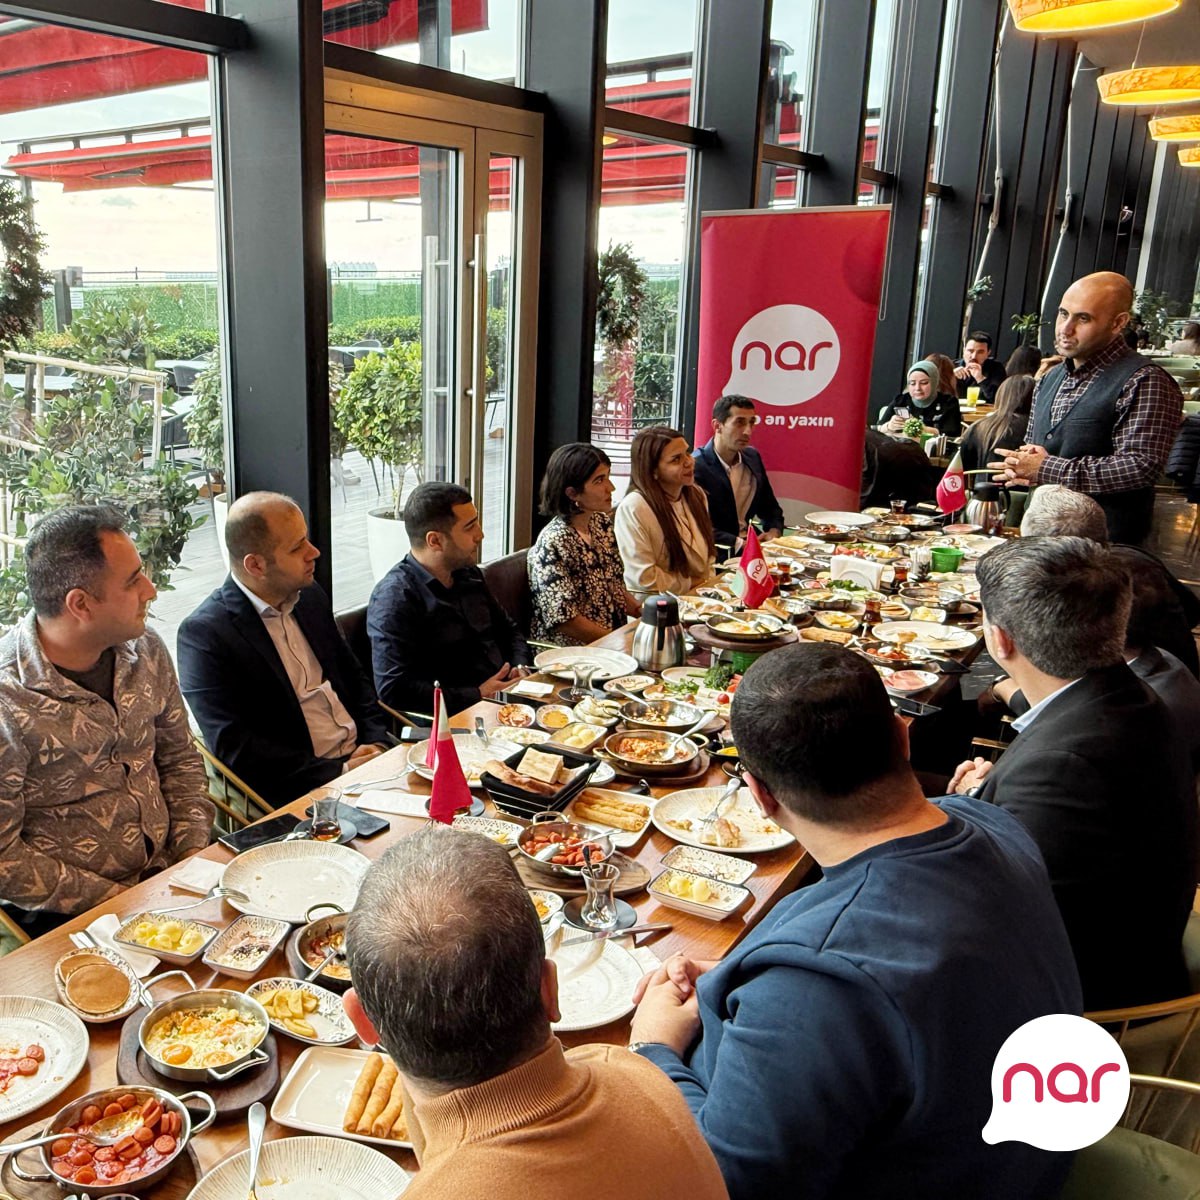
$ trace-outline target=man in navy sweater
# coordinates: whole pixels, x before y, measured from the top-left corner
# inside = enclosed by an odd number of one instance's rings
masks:
[[[881,680],[869,664],[837,646],[800,644],[766,654],[748,670],[733,704],[733,730],[752,794],[763,812],[797,837],[824,870],[821,881],[783,900],[721,963],[674,958],[642,982],[631,1047],[661,1067],[681,1088],[722,1168],[732,1200],[833,1197],[1005,1198],[1058,1196],[1071,1158],[1014,1142],[986,1145],[980,1136],[991,1110],[990,1075],[996,1053],[1013,1030],[1039,1015],[1081,1012],[1080,987],[1071,951],[1037,847],[1018,821],[996,808],[956,796],[928,802],[907,762],[907,728],[893,715]]]

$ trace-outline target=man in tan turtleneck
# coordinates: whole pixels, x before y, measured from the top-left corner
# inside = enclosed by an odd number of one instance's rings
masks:
[[[694,1200],[723,1200],[727,1195],[720,1172],[680,1092],[655,1066],[623,1048],[599,1044],[565,1051],[550,1027],[559,1018],[557,968],[547,957],[536,911],[504,849],[478,835],[432,825],[400,841],[368,871],[346,933],[354,986],[345,1005],[361,1037],[389,1051],[403,1076],[409,1129],[421,1168],[405,1197],[453,1197],[458,1200],[526,1200],[586,1193],[590,1200],[657,1200],[668,1193]]]

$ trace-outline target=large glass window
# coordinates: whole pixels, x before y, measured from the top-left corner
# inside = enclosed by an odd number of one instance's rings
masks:
[[[896,11],[898,0],[876,0],[874,24],[868,79],[862,165],[884,170],[889,169],[885,154],[887,106],[890,94],[891,69],[895,39]],[[877,203],[877,193],[870,183],[860,182],[858,203]]]
[[[652,5],[640,0],[610,0],[608,19],[606,102],[609,106],[684,124],[691,123],[698,0],[656,0]]]
[[[615,477],[629,474],[629,443],[638,428],[672,422],[676,409],[677,349],[687,215],[688,149],[620,136],[605,148],[599,232],[601,263],[601,316],[596,333],[592,439],[612,456]],[[640,294],[640,303],[630,300]]]
[[[36,257],[47,283],[31,333],[10,343],[5,352],[1,431],[26,445],[0,444],[0,530],[17,542],[43,510],[74,501],[114,500],[130,513],[132,531],[160,592],[151,616],[173,650],[175,628],[225,574],[215,520],[222,511],[225,463],[225,395],[220,366],[220,274],[207,56],[22,20],[0,20],[0,189],[26,202],[43,244]],[[0,626],[13,617],[13,581],[21,576],[18,548],[5,540],[0,557],[11,568],[0,580]]]
[[[521,82],[519,46],[524,0],[442,0],[437,5],[423,6],[416,0],[393,0],[389,3],[362,3],[345,0],[323,0],[326,39],[405,61],[418,62],[478,78],[507,82]]]
[[[767,118],[764,140],[801,149],[807,148],[807,133],[803,120],[811,91],[815,29],[819,0],[775,0],[771,12],[771,37]]]

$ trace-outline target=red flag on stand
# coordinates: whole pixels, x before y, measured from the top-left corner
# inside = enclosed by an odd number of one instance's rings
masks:
[[[435,682],[434,691],[433,723],[426,753],[425,765],[429,768],[434,768],[436,764],[437,749],[442,703],[442,696],[439,682]]]
[[[438,722],[436,739],[437,747],[429,809],[430,819],[451,825],[456,812],[471,809],[472,797],[456,749],[449,723],[443,720]]]
[[[936,490],[936,498],[939,509],[944,513],[949,514],[956,512],[965,506],[965,476],[960,452],[956,452]]]
[[[744,606],[751,609],[756,608],[775,590],[775,584],[760,546],[754,526],[748,526],[746,541],[739,561],[739,577],[741,582],[740,597]]]

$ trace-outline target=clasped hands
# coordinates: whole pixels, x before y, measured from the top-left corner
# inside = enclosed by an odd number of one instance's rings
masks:
[[[631,1025],[631,1042],[651,1042],[664,1044],[682,1057],[699,1032],[700,1019],[695,986],[698,977],[718,964],[714,960],[694,961],[679,953],[668,958],[664,964],[640,979],[632,998],[638,1006]]]
[[[1031,444],[1024,444],[1012,450],[997,447],[993,452],[997,459],[987,464],[989,470],[997,473],[992,476],[996,483],[1030,486],[1036,483],[1038,474],[1049,453],[1044,447]]]

